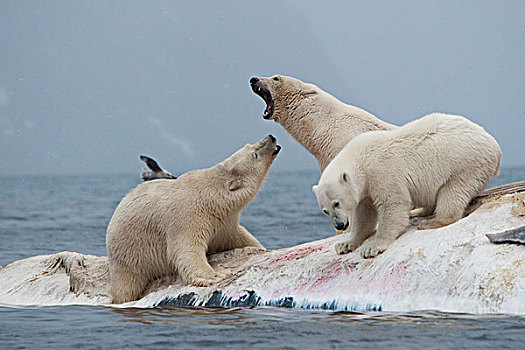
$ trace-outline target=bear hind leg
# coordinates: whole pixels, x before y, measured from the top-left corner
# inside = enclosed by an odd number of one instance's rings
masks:
[[[110,267],[111,283],[110,293],[112,298],[112,303],[118,304],[136,300],[140,298],[144,292],[149,282],[145,277],[131,271],[128,267],[120,266]]]
[[[438,191],[434,218],[424,220],[419,224],[418,229],[435,229],[449,225],[461,219],[464,215],[465,210],[470,202],[485,186],[488,181],[480,180],[476,180],[473,175],[464,173],[451,177]]]

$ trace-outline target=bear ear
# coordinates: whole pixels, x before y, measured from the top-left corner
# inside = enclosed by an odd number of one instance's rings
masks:
[[[300,94],[302,96],[307,97],[317,94],[317,91],[315,87],[309,84],[305,84],[307,85],[301,87]]]
[[[240,179],[234,179],[236,180],[232,180],[228,183],[228,187],[229,191],[235,191],[243,187],[244,187],[244,182]]]
[[[340,175],[340,182],[343,184],[349,182],[350,179],[348,174],[346,172],[342,172]]]
[[[318,187],[318,185],[313,185],[312,188],[313,193],[317,195]]]

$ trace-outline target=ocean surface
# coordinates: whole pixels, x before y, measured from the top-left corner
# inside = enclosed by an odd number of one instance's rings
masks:
[[[396,349],[523,349],[525,342],[525,317],[498,315],[479,315],[451,314],[427,311],[400,314],[379,312],[361,313],[334,312],[323,310],[284,309],[263,307],[254,309],[226,309],[165,307],[148,309],[118,309],[96,306],[63,306],[57,307],[23,308],[0,307],[0,349],[49,348],[97,349],[102,348],[171,348],[184,349],[207,348],[264,349],[335,349],[344,348],[367,349],[381,348]],[[129,175],[0,176],[0,266],[5,266],[13,261],[41,254],[49,254],[65,250],[96,255],[106,255],[105,240],[105,229],[118,202],[128,191],[140,182],[138,173]],[[272,249],[292,246],[333,235],[334,231],[328,219],[318,209],[311,187],[319,179],[317,170],[307,171],[271,172],[259,195],[244,212],[241,219],[243,225],[267,247]],[[490,184],[496,185],[525,179],[525,167],[502,169],[500,176]]]

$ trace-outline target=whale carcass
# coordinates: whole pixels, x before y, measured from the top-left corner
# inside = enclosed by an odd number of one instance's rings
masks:
[[[205,287],[184,286],[176,276],[167,276],[154,282],[150,287],[146,296],[137,301],[113,306],[120,307],[152,307],[166,305],[240,307],[271,306],[363,311],[368,310],[398,311],[433,310],[479,314],[500,313],[525,315],[525,244],[492,244],[485,235],[496,235],[510,230],[516,233],[525,225],[525,193],[515,189],[478,197],[475,211],[456,223],[439,229],[419,231],[413,225],[384,253],[373,259],[362,259],[359,250],[345,255],[336,255],[333,245],[343,238],[341,235],[288,248],[274,250],[242,249],[212,255],[208,258],[214,268],[230,276],[216,285]],[[0,304],[17,306],[82,304],[101,305],[110,304],[107,258],[62,251],[56,254],[37,256],[14,262],[0,270]]]

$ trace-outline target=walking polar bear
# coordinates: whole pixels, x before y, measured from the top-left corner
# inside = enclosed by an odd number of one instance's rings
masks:
[[[258,193],[272,163],[280,149],[274,137],[270,135],[254,145],[247,145],[222,162],[208,169],[194,170],[182,175],[176,181],[163,179],[145,182],[132,189],[122,200],[115,210],[107,230],[106,242],[108,254],[111,285],[110,291],[114,304],[135,300],[141,297],[149,284],[155,279],[169,274],[178,273],[185,284],[204,286],[217,282],[226,276],[216,273],[207,261],[206,254],[245,247],[264,247],[239,222],[241,212]]]
[[[391,130],[398,127],[383,121],[366,111],[357,107],[345,104],[313,84],[303,82],[296,78],[280,75],[276,75],[272,77],[251,77],[250,82],[252,90],[266,102],[266,108],[263,114],[264,119],[273,120],[283,126],[288,133],[317,159],[321,172],[325,169],[335,156],[356,136],[365,132],[376,130]]]
[[[460,116],[433,113],[392,131],[375,131],[362,134],[351,141],[333,160],[321,175],[318,185],[312,186],[320,208],[330,218],[336,229],[345,230],[351,221],[349,239],[335,245],[337,254],[344,254],[355,250],[377,230],[376,235],[364,243],[361,254],[366,258],[373,257],[384,251],[405,229],[409,222],[409,212],[412,207],[422,208],[422,215],[436,214],[433,218],[422,221],[420,229],[438,228],[452,223],[460,219],[471,199],[484,189],[490,179],[498,174],[501,160],[501,151],[497,141],[481,127]]]

